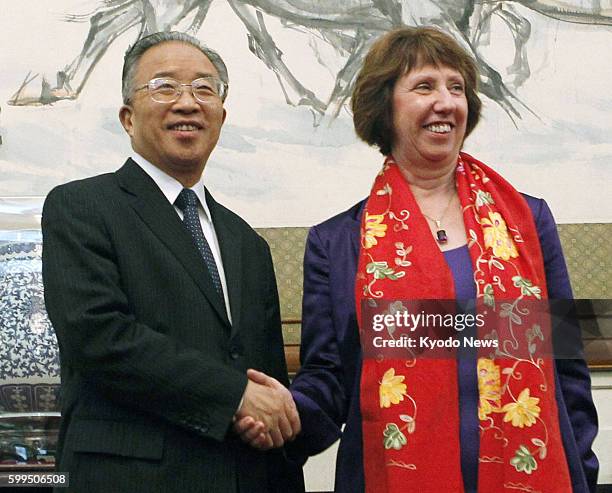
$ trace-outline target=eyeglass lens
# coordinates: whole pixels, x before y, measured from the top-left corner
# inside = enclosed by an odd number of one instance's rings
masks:
[[[218,97],[222,98],[225,87],[219,79],[212,77],[207,77],[194,80],[191,84],[182,84],[173,79],[154,79],[150,81],[148,86],[151,97],[156,101],[161,102],[172,102],[177,100],[186,86],[190,86],[194,96],[198,101],[207,102],[214,98]]]

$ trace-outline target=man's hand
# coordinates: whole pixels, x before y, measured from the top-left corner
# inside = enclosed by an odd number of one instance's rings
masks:
[[[294,439],[301,429],[301,424],[294,401],[290,393],[280,382],[264,373],[254,370],[248,370],[247,375],[249,379],[244,396],[243,404],[235,417],[234,430],[241,436],[242,440],[254,447],[263,450],[281,446],[287,441]]]

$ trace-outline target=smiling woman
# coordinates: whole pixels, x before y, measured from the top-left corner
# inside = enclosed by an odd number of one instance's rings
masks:
[[[599,464],[590,447],[597,432],[597,420],[591,396],[588,369],[582,359],[552,361],[545,349],[558,335],[552,331],[549,316],[524,310],[526,303],[573,297],[553,217],[544,201],[520,193],[492,169],[460,150],[479,120],[481,104],[477,94],[478,73],[474,60],[448,35],[435,28],[402,28],[385,34],[374,43],[357,78],[352,100],[355,128],[359,137],[386,156],[367,199],[310,230],[304,261],[304,290],[302,336],[302,366],[291,387],[300,415],[303,430],[296,443],[296,454],[315,455],[342,436],[337,462],[336,493],[429,491],[482,492],[515,490],[547,492],[553,483],[557,492],[594,492]],[[422,358],[423,348],[407,349],[405,360],[381,348],[395,345],[368,346],[373,328],[361,311],[376,309],[381,316],[397,311],[398,300],[472,300],[483,326],[461,334],[465,339],[492,340],[490,345],[465,345],[445,358]],[[397,343],[403,336],[395,328],[375,334]],[[570,320],[568,331],[580,330]]]
[[[457,156],[462,145],[465,134],[467,118],[467,101],[464,91],[464,81],[462,75],[457,71],[448,67],[439,67],[432,65],[426,65],[412,70],[397,81],[394,88],[392,101],[395,136],[392,153],[398,161],[414,164],[421,162],[424,167],[442,161],[441,166],[456,162]]]

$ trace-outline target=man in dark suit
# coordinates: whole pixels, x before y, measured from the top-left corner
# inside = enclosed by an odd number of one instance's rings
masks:
[[[60,186],[49,193],[43,211],[44,258],[43,266],[46,306],[59,340],[62,368],[62,421],[58,446],[58,470],[70,473],[70,492],[193,492],[246,493],[303,491],[302,469],[286,460],[282,449],[258,451],[243,443],[231,427],[234,420],[247,418],[261,437],[259,449],[278,447],[298,433],[300,425],[290,393],[277,381],[288,384],[281,331],[277,289],[268,245],[239,217],[215,201],[202,184],[203,169],[218,139],[226,114],[223,103],[227,90],[227,70],[219,55],[183,33],[158,33],[139,40],[126,54],[123,73],[123,100],[119,118],[131,140],[134,153],[118,171]],[[267,385],[246,378],[248,368],[259,369],[277,380]]]

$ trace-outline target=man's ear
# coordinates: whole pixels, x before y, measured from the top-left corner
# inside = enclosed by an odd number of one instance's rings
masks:
[[[227,114],[226,110],[227,109],[223,108],[223,112],[222,123],[223,124],[226,118]]]
[[[121,108],[119,112],[119,118],[122,125],[125,130],[130,137],[133,137],[133,124],[132,120],[133,114],[133,108],[129,105],[124,104]]]

